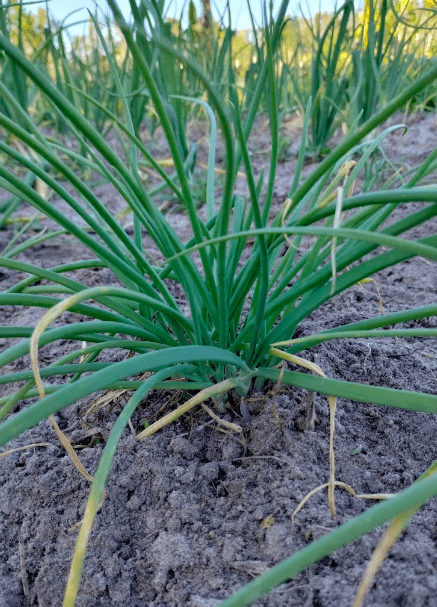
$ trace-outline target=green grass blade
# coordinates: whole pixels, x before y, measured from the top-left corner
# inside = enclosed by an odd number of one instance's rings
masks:
[[[369,403],[415,411],[420,411],[437,414],[437,396],[428,394],[382,387],[372,386],[357,383],[319,377],[300,372],[284,371],[282,381],[284,383],[324,394],[359,402]],[[281,370],[260,368],[256,370],[257,376],[276,381],[281,374]]]

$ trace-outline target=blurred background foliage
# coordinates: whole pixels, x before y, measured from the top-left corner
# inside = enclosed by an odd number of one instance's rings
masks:
[[[277,77],[280,118],[284,121],[296,112],[301,116],[312,97],[311,134],[307,144],[311,153],[318,155],[326,154],[332,134],[341,126],[346,134],[355,124],[363,122],[418,76],[437,56],[437,41],[432,32],[436,19],[435,0],[366,0],[359,9],[352,0],[347,0],[336,12],[311,15],[302,8],[301,15],[286,18],[274,58]],[[131,0],[132,9],[142,16],[148,44],[141,42],[145,56],[153,71],[173,122],[184,158],[189,159],[190,147],[185,137],[188,120],[204,116],[202,108],[175,98],[176,94],[208,99],[194,71],[185,69],[155,44],[153,34],[165,39],[196,63],[209,75],[223,98],[230,100],[237,91],[242,113],[247,111],[256,82],[265,60],[266,50],[265,30],[252,20],[252,28],[238,31],[232,27],[229,1],[219,18],[213,18],[209,0],[203,0],[201,11],[191,0],[179,19],[166,18],[166,3],[162,0],[137,4]],[[54,21],[49,11],[6,0],[0,0],[0,32],[22,49],[75,105],[92,124],[104,133],[113,127],[113,117],[122,117],[122,107],[108,63],[90,16],[83,35],[71,35],[70,25]],[[120,70],[122,84],[131,107],[135,131],[144,125],[153,136],[158,124],[150,103],[148,91],[119,31],[106,14],[96,9],[95,16],[101,25],[110,52]],[[13,95],[13,100],[0,96],[0,109],[10,117],[15,115],[14,100],[40,124],[55,127],[59,133],[69,131],[58,112],[45,101],[21,72],[0,53],[1,81]],[[434,83],[409,103],[408,110],[435,108],[436,89]],[[258,107],[260,112],[267,111],[267,95]],[[267,19],[273,14],[271,3],[265,10]]]

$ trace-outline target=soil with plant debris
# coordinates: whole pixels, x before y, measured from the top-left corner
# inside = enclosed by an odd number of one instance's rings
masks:
[[[326,490],[319,491],[305,504],[292,522],[293,512],[308,492],[328,481],[328,398],[314,395],[317,420],[313,429],[310,424],[309,397],[303,390],[270,385],[261,393],[253,393],[248,403],[252,420],[241,420],[238,404],[231,401],[223,419],[243,425],[243,436],[226,433],[201,409],[185,416],[147,440],[137,443],[129,427],[120,441],[107,485],[106,499],[96,518],[87,553],[76,607],[210,607],[291,554],[373,505],[367,500],[355,498],[341,488],[336,490],[337,519],[330,518]],[[0,460],[0,607],[60,607],[75,543],[90,485],[77,471],[46,420],[2,448],[2,452],[32,444],[37,446],[8,454]],[[409,486],[437,457],[437,416],[339,400],[335,439],[336,477],[362,494],[395,493]],[[435,339],[392,339],[331,341],[302,354],[312,361],[317,353],[318,362],[328,377],[437,395],[437,343]],[[434,607],[437,603],[437,502],[435,498],[422,508],[391,551],[364,603],[373,607]],[[359,581],[383,530],[379,529],[321,561],[254,604],[261,607],[351,607]],[[54,417],[75,446],[85,469],[94,474],[111,427],[127,398],[126,394],[97,411],[88,412],[92,397],[60,412]],[[436,302],[437,289],[436,265],[417,257],[375,276],[386,313]],[[354,287],[322,307],[300,326],[298,337],[382,313],[374,283]],[[392,132],[384,145],[388,156],[416,166],[435,143],[437,128],[434,115],[415,115],[405,136]],[[88,256],[86,252],[66,237],[32,248],[18,258],[48,267]],[[153,392],[131,419],[135,431],[176,404],[169,393]],[[40,310],[9,307],[1,309],[1,324],[33,326],[41,315]],[[286,197],[295,163],[293,158],[279,165],[275,194],[279,206]],[[77,271],[73,276],[90,286],[116,283],[109,269]],[[73,346],[64,342],[40,349],[41,366],[51,363]],[[2,269],[0,279],[3,290],[18,281],[18,273]],[[410,323],[410,327],[437,327],[437,318]],[[10,366],[5,372],[30,368],[27,357]],[[173,212],[173,225],[186,229],[186,218]],[[437,232],[436,219],[424,226],[421,234]],[[78,317],[68,312],[56,322],[73,322]],[[9,232],[0,232],[3,245],[10,237]],[[262,123],[255,134],[263,144]],[[397,214],[410,212],[412,205],[405,205]],[[305,172],[315,169],[308,162]],[[121,351],[111,355],[125,357]]]

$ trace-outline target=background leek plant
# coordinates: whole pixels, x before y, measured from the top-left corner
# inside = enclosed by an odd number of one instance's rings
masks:
[[[332,136],[341,125],[346,132],[358,121],[360,125],[365,122],[390,99],[399,93],[423,71],[423,56],[430,62],[429,53],[432,37],[425,35],[435,29],[436,12],[432,8],[412,10],[411,3],[397,3],[392,0],[367,0],[361,12],[357,13],[352,0],[341,5],[331,16],[325,13],[307,17],[303,12],[299,21],[296,17],[285,24],[280,54],[283,65],[276,69],[281,72],[278,81],[278,100],[282,112],[298,107],[302,113],[312,96],[311,133],[308,143],[309,153],[319,156],[327,153]],[[408,101],[410,107],[432,105],[435,95],[435,86],[433,82]]]
[[[46,270],[17,260],[11,254],[0,257],[0,265],[29,275],[0,295],[0,305],[33,306],[49,309],[36,327],[0,327],[0,336],[24,339],[0,353],[1,368],[30,352],[33,370],[2,375],[0,383],[27,382],[17,392],[0,400],[0,445],[4,445],[34,425],[85,396],[101,390],[126,388],[134,392],[114,425],[94,477],[67,584],[64,606],[74,605],[89,533],[102,499],[115,449],[134,411],[151,389],[177,387],[200,392],[168,417],[136,438],[142,438],[208,398],[224,399],[232,388],[244,399],[254,382],[278,381],[330,396],[332,445],[336,397],[437,414],[436,396],[346,382],[283,368],[285,360],[321,373],[309,359],[311,347],[334,338],[436,336],[435,329],[402,329],[396,325],[437,315],[437,305],[411,309],[333,328],[329,331],[292,339],[301,321],[336,295],[382,270],[416,255],[437,261],[437,235],[407,241],[402,235],[437,215],[437,186],[419,187],[437,166],[437,148],[397,189],[355,193],[353,184],[392,127],[378,134],[376,128],[437,78],[435,65],[360,126],[356,122],[343,142],[333,149],[306,180],[300,180],[315,98],[306,104],[302,144],[287,198],[279,214],[271,212],[278,151],[278,83],[274,60],[280,41],[288,0],[282,1],[276,20],[265,20],[262,46],[257,54],[258,73],[249,97],[244,98],[244,114],[231,52],[222,67],[226,71],[227,87],[217,87],[202,67],[166,34],[154,2],[131,0],[133,25],[126,24],[114,0],[107,0],[130,53],[137,88],[149,98],[166,136],[174,167],[173,177],[163,171],[139,138],[139,110],[125,90],[126,72],[119,69],[94,15],[92,19],[107,62],[114,93],[121,108],[118,115],[87,93],[88,107],[97,106],[125,136],[126,158],[119,157],[84,111],[79,110],[67,93],[5,36],[0,37],[0,47],[10,66],[20,71],[62,120],[78,143],[79,152],[71,152],[56,138],[43,135],[23,107],[18,119],[4,111],[0,112],[0,127],[22,143],[20,149],[0,139],[0,149],[71,207],[81,223],[65,216],[32,184],[0,164],[0,186],[48,217],[90,250],[91,258]],[[433,465],[411,488],[377,506],[291,557],[222,605],[245,605],[324,556],[396,516],[407,518],[437,492]],[[166,91],[169,75],[153,69],[157,62],[162,67],[177,64],[202,88],[202,96],[178,95],[177,104],[206,112],[210,125],[205,221],[197,211],[186,167],[187,151]],[[192,238],[184,244],[139,178],[139,162],[147,159],[186,211],[192,227]],[[122,195],[134,217],[134,235],[128,234],[66,161],[66,154],[109,182]],[[267,180],[254,174],[247,142],[260,106],[265,106],[270,123],[272,147]],[[115,274],[117,286],[88,288],[66,274],[83,267],[107,267]],[[40,370],[37,348],[59,340],[75,340],[78,348]],[[215,191],[215,151],[219,127],[225,148],[225,176],[220,198]],[[426,203],[402,219],[386,223],[396,206],[407,202]],[[169,281],[177,282],[184,291],[191,313],[185,317],[170,290]],[[156,265],[143,248],[142,237],[147,232],[166,260]],[[50,323],[67,310],[83,315],[84,321],[50,329]],[[120,362],[100,362],[98,354],[122,347],[130,355]],[[248,198],[233,194],[238,171],[245,171]],[[12,408],[23,399],[36,396],[40,399],[11,416]],[[329,495],[332,509],[335,472],[332,452]],[[51,385],[50,379],[59,375],[71,377],[63,384]],[[34,283],[43,278],[50,283],[36,288]],[[346,14],[351,2],[347,2],[337,14]],[[68,191],[56,177],[60,175],[69,185]],[[245,245],[248,238],[255,238],[250,248]],[[68,450],[69,441],[58,431]]]

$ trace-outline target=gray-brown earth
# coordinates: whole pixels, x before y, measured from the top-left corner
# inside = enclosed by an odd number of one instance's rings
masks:
[[[97,518],[90,538],[77,607],[210,607],[284,558],[372,505],[337,489],[337,521],[332,521],[324,490],[311,498],[291,524],[292,513],[305,494],[328,479],[328,405],[326,397],[316,396],[317,422],[314,430],[307,427],[306,394],[301,389],[284,389],[275,396],[276,410],[282,424],[279,428],[268,392],[250,403],[252,422],[242,422],[235,411],[227,411],[225,418],[244,424],[244,439],[220,432],[201,411],[185,417],[144,442],[137,443],[128,429],[122,438],[108,479],[106,500]],[[90,484],[80,476],[58,442],[49,423],[44,421],[7,445],[2,451],[35,443],[49,443],[0,458],[0,607],[60,607],[71,558]],[[359,493],[393,493],[408,487],[437,457],[437,416],[339,400],[335,441],[337,479],[349,484]],[[302,354],[310,359],[316,354],[327,377],[437,394],[437,344],[435,339],[334,340]],[[419,511],[391,552],[364,604],[375,607],[433,607],[437,605],[437,502],[433,500]],[[264,607],[351,607],[361,575],[381,534],[380,529],[331,555],[255,603]],[[376,276],[386,313],[436,302],[437,282],[436,266],[418,257]],[[376,289],[371,283],[350,289],[307,318],[298,331],[302,335],[380,314]],[[81,418],[90,398],[56,414],[60,427],[80,449],[79,456],[91,474],[96,470],[105,440],[123,403],[88,420],[96,435],[83,430]],[[437,130],[434,115],[418,115],[410,120],[410,129],[402,139],[399,130],[388,137],[384,148],[390,158],[416,166],[435,145]],[[89,255],[65,236],[61,240],[37,246],[21,255],[20,259],[48,267]],[[41,314],[37,310],[8,307],[1,311],[1,324],[33,326]],[[154,392],[131,419],[136,431],[171,395]],[[279,204],[285,199],[292,179],[295,158],[279,164],[274,196]],[[74,276],[89,285],[115,283],[109,270],[83,270]],[[40,350],[42,365],[57,359],[71,345],[64,343]],[[1,270],[1,287],[6,288],[19,279],[17,273]],[[101,185],[96,192],[118,211],[121,207]],[[188,229],[185,216],[173,212],[172,220],[182,231]],[[255,134],[261,149],[266,136],[260,123]],[[425,226],[422,234],[436,232],[436,220]],[[436,326],[435,318],[418,322],[414,326]],[[28,359],[21,360],[13,369],[28,369]],[[0,232],[3,244],[10,238],[9,232]],[[73,314],[66,314],[61,322],[72,322]],[[309,173],[315,165],[307,164],[304,172]],[[259,155],[258,168],[267,160]],[[410,212],[407,205],[397,213]]]

